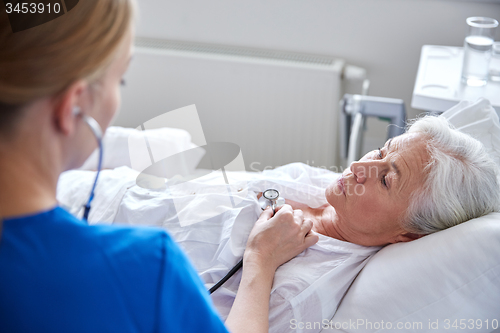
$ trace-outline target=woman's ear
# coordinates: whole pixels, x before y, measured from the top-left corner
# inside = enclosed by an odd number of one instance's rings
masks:
[[[85,92],[89,86],[84,80],[78,80],[69,86],[65,91],[58,95],[54,104],[53,118],[56,129],[66,136],[71,135],[75,130],[76,120],[78,115],[74,112],[76,107],[81,109],[81,105],[85,105],[84,100]]]
[[[393,243],[404,242],[408,242],[422,237],[426,235],[421,234],[409,233],[404,233],[397,236],[395,242]]]

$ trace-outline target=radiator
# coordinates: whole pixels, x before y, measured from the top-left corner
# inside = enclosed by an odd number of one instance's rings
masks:
[[[122,101],[121,112],[113,124],[126,127],[137,127],[148,120],[169,111],[191,104],[196,104],[206,142],[231,142],[240,146],[246,169],[250,171],[264,170],[292,162],[301,162],[334,170],[339,164],[339,102],[343,94],[342,83],[345,61],[333,57],[174,41],[138,37],[135,41],[134,56],[126,76],[126,85],[122,90]],[[193,143],[200,145],[205,144],[193,135]]]

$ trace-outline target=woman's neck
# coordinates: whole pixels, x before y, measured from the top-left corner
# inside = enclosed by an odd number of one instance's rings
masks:
[[[336,222],[338,217],[333,207],[329,205],[325,205],[313,210],[315,218],[313,218],[313,230],[318,233],[322,234],[326,236],[338,239],[343,241],[347,241],[336,228]]]
[[[320,234],[330,237],[338,239],[344,241],[348,241],[342,235],[337,227],[338,217],[336,213],[334,208],[330,205],[326,204],[317,208],[311,208],[305,204],[290,200],[286,199],[286,203],[291,205],[293,209],[299,209],[303,211],[304,217],[312,220],[313,224],[312,230]]]
[[[6,218],[34,213],[54,207],[57,203],[56,196],[56,192],[58,177],[61,171],[57,166],[58,162],[57,154],[52,150],[43,149],[42,142],[36,142],[40,140],[33,137],[24,137],[4,143],[0,146],[0,217]]]

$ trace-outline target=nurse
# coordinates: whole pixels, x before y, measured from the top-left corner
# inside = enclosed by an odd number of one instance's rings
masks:
[[[60,172],[79,167],[96,147],[96,140],[80,114],[94,117],[104,131],[119,108],[120,98],[119,85],[130,61],[135,7],[133,0],[82,0],[71,10],[54,20],[29,29],[13,33],[4,7],[0,8],[0,313],[0,332],[227,332],[226,328],[215,311],[207,292],[188,259],[167,233],[159,229],[122,227],[101,225],[89,226],[57,205],[56,186]],[[245,253],[241,285],[226,324],[233,332],[267,332],[269,299],[274,273],[277,267],[315,243],[319,237],[311,231],[312,221],[304,220],[302,212],[286,205],[271,219],[271,208],[264,211],[251,232]]]

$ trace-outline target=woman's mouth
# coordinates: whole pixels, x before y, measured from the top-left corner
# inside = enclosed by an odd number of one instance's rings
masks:
[[[338,178],[337,183],[338,187],[344,196],[345,196],[345,185],[343,175],[342,176]]]

